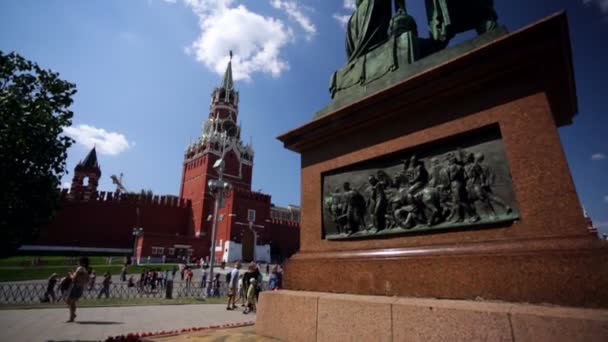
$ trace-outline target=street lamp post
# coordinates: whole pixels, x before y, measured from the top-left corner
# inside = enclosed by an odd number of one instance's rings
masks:
[[[133,257],[133,263],[131,264],[135,264],[137,261],[137,247],[138,237],[141,235],[143,235],[143,227],[134,227],[132,233],[134,237]]]
[[[253,227],[253,220],[249,220],[249,228],[253,235],[253,262],[257,262],[256,257],[257,238],[257,234]]]
[[[225,167],[224,156],[224,152],[226,141],[226,135],[222,133],[222,154],[221,158],[217,160],[213,166],[213,168],[217,170],[218,174],[218,180],[212,179],[208,181],[208,186],[210,191],[215,197],[215,204],[213,222],[211,247],[210,256],[209,281],[207,288],[207,295],[210,295],[212,291],[213,280],[213,274],[215,263],[215,254],[216,244],[218,225],[220,220],[219,215],[219,210],[222,204],[224,196],[230,189],[231,185],[223,179],[224,165]]]

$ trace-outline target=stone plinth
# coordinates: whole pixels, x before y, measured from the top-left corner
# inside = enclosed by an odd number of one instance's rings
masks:
[[[302,170],[302,211],[300,251],[286,263],[284,282],[286,289],[297,290],[388,296],[500,300],[512,302],[545,303],[570,306],[608,308],[608,246],[589,234],[559,138],[557,127],[570,124],[577,110],[577,105],[566,17],[564,13],[559,13],[527,27],[495,40],[428,70],[410,77],[395,85],[310,122],[279,137],[286,147],[301,154]],[[446,231],[342,241],[323,239],[322,182],[324,174],[381,157],[426,145],[433,144],[488,128],[498,130],[504,147],[519,212],[519,220],[512,223]]]
[[[280,339],[286,341],[422,341],[426,342],[443,341],[555,341],[608,341],[608,310],[586,309],[494,302],[403,298],[323,293],[281,290],[272,292],[262,292],[257,314],[256,334]]]

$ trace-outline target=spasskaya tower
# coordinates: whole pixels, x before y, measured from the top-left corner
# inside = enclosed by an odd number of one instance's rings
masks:
[[[245,145],[240,138],[241,130],[237,124],[239,105],[239,94],[234,87],[231,61],[230,59],[221,84],[212,91],[208,118],[203,124],[201,136],[187,147],[184,157],[180,197],[192,200],[193,222],[191,232],[193,236],[211,236],[212,222],[208,219],[213,212],[214,199],[207,187],[209,179],[218,179],[218,175],[213,166],[215,161],[219,159],[224,147],[225,161],[224,179],[231,183],[232,187],[250,191],[252,179],[253,157],[254,153],[251,145]]]

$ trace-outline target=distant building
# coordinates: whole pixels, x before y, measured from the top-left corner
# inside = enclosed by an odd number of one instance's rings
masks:
[[[278,207],[271,203],[271,210],[270,214],[272,219],[280,220],[293,221],[300,222],[300,206],[290,205],[286,207]]]
[[[594,225],[592,220],[588,214],[585,208],[583,206],[583,212],[585,220],[587,224],[588,231],[592,234],[597,236],[600,237],[598,233],[598,230]]]
[[[40,237],[34,246],[24,246],[23,250],[68,250],[110,252],[132,254],[134,248],[138,258],[149,257],[156,261],[208,257],[210,253],[214,206],[214,198],[207,185],[209,180],[219,178],[213,164],[224,154],[225,168],[224,179],[232,184],[232,188],[226,195],[223,205],[219,210],[219,221],[215,253],[218,260],[228,261],[243,260],[271,261],[281,261],[298,250],[300,233],[299,229],[300,211],[298,206],[278,207],[271,203],[271,195],[251,191],[254,151],[251,145],[243,143],[240,136],[242,130],[238,124],[239,95],[234,86],[230,61],[221,84],[212,91],[209,118],[204,122],[201,134],[185,151],[179,196],[153,196],[142,194],[129,194],[97,191],[98,180],[101,176],[101,169],[97,161],[95,148],[76,166],[70,191],[62,191],[63,205],[51,224],[41,228]],[[143,227],[142,234],[134,236],[134,227]]]

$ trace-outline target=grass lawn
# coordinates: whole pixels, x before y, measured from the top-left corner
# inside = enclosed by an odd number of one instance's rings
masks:
[[[183,298],[171,299],[149,298],[116,299],[86,299],[78,302],[78,307],[97,307],[120,306],[134,306],[157,305],[172,305],[195,304],[225,304],[228,298],[222,297],[219,298],[209,298],[205,299],[201,298]],[[29,309],[52,308],[65,308],[66,304],[62,302],[58,302],[56,303],[17,304],[0,304],[0,309]]]
[[[26,267],[0,265],[0,282],[13,281],[35,280],[40,279],[47,279],[52,273],[56,273],[60,276],[66,275],[68,271],[74,270],[75,266],[71,265],[28,266]],[[92,264],[92,268],[99,277],[108,271],[114,275],[121,273],[122,266],[118,265],[98,265]],[[129,266],[129,273],[139,273],[144,269],[149,269],[172,270],[175,265],[173,264],[167,264],[157,265],[154,264],[150,265]]]
[[[0,258],[0,267],[22,267],[31,266],[33,258],[40,258],[42,263],[41,266],[64,266],[77,263],[78,257],[70,256],[53,256],[43,255],[39,256],[31,255],[25,256],[15,256],[7,258]],[[88,256],[91,265],[107,265],[108,256]],[[124,260],[124,256],[112,256],[112,265],[121,265]]]

